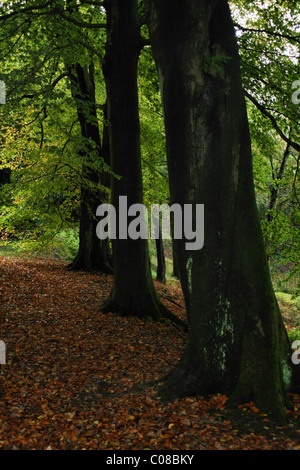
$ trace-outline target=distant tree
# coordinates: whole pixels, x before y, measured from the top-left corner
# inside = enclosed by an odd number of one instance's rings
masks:
[[[60,145],[63,150],[59,150],[59,138],[51,147],[52,152],[57,147],[56,153],[60,153],[54,165],[54,172],[44,179],[46,188],[49,178],[51,183],[55,180],[57,184],[55,190],[60,192],[59,196],[49,188],[48,195],[53,200],[62,220],[61,229],[68,227],[68,221],[76,218],[62,209],[62,201],[76,199],[77,194],[65,191],[65,187],[59,188],[59,179],[60,173],[57,168],[63,167],[64,152],[73,145],[73,161],[67,162],[71,173],[74,168],[73,176],[75,191],[80,190],[80,199],[79,230],[79,247],[77,255],[69,267],[74,269],[97,270],[112,273],[109,245],[108,240],[99,240],[96,235],[96,207],[108,199],[109,173],[104,170],[109,168],[109,150],[106,144],[107,127],[103,125],[103,143],[101,140],[96,92],[94,59],[99,62],[99,55],[89,49],[89,35],[76,24],[81,18],[78,4],[72,0],[61,1],[43,3],[27,2],[27,6],[12,4],[3,6],[5,12],[0,19],[6,18],[6,39],[9,45],[17,35],[18,50],[11,49],[10,59],[7,60],[8,66],[14,56],[22,55],[22,60],[18,60],[18,74],[14,74],[14,67],[9,73],[9,92],[13,91],[13,99],[15,104],[10,107],[21,112],[23,101],[29,103],[28,108],[34,106],[37,118],[32,120],[31,132],[42,135],[37,137],[40,141],[40,153],[45,152],[52,133],[60,123],[59,119],[48,126],[50,110],[60,104],[61,98],[65,104],[69,100],[68,107],[60,108],[60,119],[65,115],[65,123],[71,115],[70,133]],[[55,87],[67,78],[63,92],[55,93]],[[48,29],[45,30],[44,13],[48,18]],[[50,166],[50,160],[45,172],[48,176]],[[36,203],[33,208],[33,212],[37,213],[38,207]],[[98,18],[102,18],[101,12],[97,9]],[[43,33],[44,43],[38,40]],[[74,120],[74,109],[79,123]],[[59,230],[57,226],[53,230],[56,235]],[[25,33],[18,37],[19,29]],[[62,71],[57,77],[53,78],[58,71]],[[68,99],[71,93],[74,101]],[[1,47],[4,55],[5,44]],[[27,194],[31,192],[27,185]],[[100,39],[96,44],[102,44]],[[27,152],[29,160],[31,155]]]
[[[96,103],[94,73],[94,66],[92,63],[89,67],[78,64],[68,67],[69,76],[71,82],[72,94],[76,102],[79,122],[80,123],[81,135],[84,140],[80,154],[82,161],[82,176],[80,210],[79,245],[78,254],[69,267],[73,269],[81,269],[91,271],[100,271],[112,274],[112,268],[111,266],[109,240],[99,240],[96,234],[96,229],[97,221],[95,216],[98,205],[108,201],[108,195],[105,190],[108,190],[110,183],[110,175],[101,168],[101,162],[104,162],[109,168],[109,154],[103,151],[98,121]]]

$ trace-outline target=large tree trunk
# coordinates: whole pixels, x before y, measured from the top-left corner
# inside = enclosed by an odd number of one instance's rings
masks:
[[[176,240],[179,272],[188,310],[189,336],[187,347],[179,363],[161,389],[161,395],[170,398],[193,394],[206,395],[217,392],[228,394],[232,403],[255,400],[258,407],[281,419],[284,415],[284,408],[287,403],[287,390],[292,384],[294,377],[290,345],[272,288],[257,211],[253,183],[251,149],[246,108],[241,82],[238,49],[228,3],[223,0],[186,0],[178,3],[168,0],[146,0],[147,18],[153,51],[159,74],[165,120],[170,187],[172,203],[205,204],[205,241],[202,250],[186,251],[183,240]]]
[[[137,70],[138,59],[140,50],[140,37],[137,4],[137,0],[111,0],[106,2],[107,16],[107,41],[104,70],[107,89],[111,166],[113,173],[120,176],[120,179],[113,177],[111,185],[112,190],[111,202],[116,210],[118,221],[119,217],[119,196],[127,196],[128,207],[136,203],[143,204],[142,172],[141,167],[139,114],[138,105]],[[118,237],[112,241],[113,257],[114,282],[110,297],[102,310],[115,312],[121,315],[148,317],[158,320],[171,314],[160,301],[155,290],[151,273],[147,239],[132,239],[128,237],[124,239]],[[132,218],[128,217],[128,224]]]
[[[74,270],[99,271],[112,274],[112,270],[110,256],[110,249],[108,240],[99,240],[96,234],[96,208],[102,203],[106,202],[107,196],[104,188],[109,186],[109,180],[107,173],[99,171],[96,167],[100,165],[102,160],[107,160],[106,154],[101,146],[101,140],[97,117],[94,76],[94,69],[93,64],[89,67],[77,64],[68,68],[72,90],[72,95],[76,101],[78,118],[80,123],[82,137],[85,139],[84,144],[84,149],[80,151],[82,162],[82,176],[80,210],[79,247],[77,255],[69,267]],[[95,148],[87,142],[89,138],[94,143]]]

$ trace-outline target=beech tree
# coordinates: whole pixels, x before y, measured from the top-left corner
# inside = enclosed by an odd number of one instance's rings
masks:
[[[96,227],[97,221],[95,215],[98,205],[105,202],[108,198],[104,191],[109,187],[109,174],[101,169],[101,161],[109,167],[109,155],[108,148],[102,145],[98,120],[95,86],[95,69],[93,61],[88,65],[81,65],[79,62],[73,65],[66,64],[67,69],[71,84],[72,95],[76,103],[78,119],[80,124],[81,135],[85,142],[80,151],[82,162],[82,176],[80,210],[79,241],[79,247],[77,255],[69,267],[73,269],[83,269],[88,271],[99,270],[106,273],[112,274],[110,247],[108,240],[99,240],[96,234]],[[72,0],[66,0],[66,12],[71,20],[78,9]],[[104,124],[103,134],[107,133],[107,128]]]
[[[69,76],[71,82],[72,94],[77,104],[77,112],[82,136],[85,140],[83,147],[80,151],[82,162],[82,176],[80,210],[79,243],[79,247],[77,255],[69,267],[73,269],[96,270],[112,274],[109,243],[108,240],[99,240],[96,234],[96,229],[97,221],[95,216],[98,205],[105,202],[107,198],[104,190],[109,187],[109,173],[99,169],[102,161],[109,165],[109,156],[102,144],[98,122],[95,93],[94,68],[93,62],[89,67],[78,64],[68,67]],[[104,125],[104,133],[108,131]]]
[[[283,420],[285,407],[289,405],[287,391],[299,386],[299,374],[291,360],[291,348],[272,287],[256,205],[252,171],[251,145],[245,99],[241,80],[238,47],[228,2],[224,0],[186,0],[182,2],[145,0],[147,21],[151,43],[160,81],[165,123],[171,203],[205,204],[205,240],[203,249],[187,252],[184,248],[185,240],[175,240],[179,272],[188,310],[189,334],[187,346],[180,361],[161,388],[161,396],[171,398],[194,394],[224,393],[229,395],[231,404],[254,400],[258,408]]]
[[[138,5],[136,0],[111,0],[106,2],[107,20],[107,43],[103,69],[107,88],[108,120],[111,166],[114,175],[120,176],[112,178],[111,189],[111,202],[116,210],[117,220],[119,219],[119,196],[126,196],[128,207],[134,204],[143,204],[143,192],[140,147],[140,133],[137,76],[138,59],[142,43],[138,12]],[[122,315],[131,315],[141,317],[149,317],[156,320],[166,317],[180,323],[161,302],[154,287],[151,271],[147,240],[142,238],[132,239],[128,236],[123,239],[118,237],[112,241],[114,284],[109,298],[103,307],[103,311],[117,312]],[[128,226],[132,218],[128,216]],[[117,223],[117,234],[120,227]]]

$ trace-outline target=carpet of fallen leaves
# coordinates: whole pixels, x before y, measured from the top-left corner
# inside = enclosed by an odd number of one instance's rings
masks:
[[[176,364],[185,346],[186,334],[171,324],[150,322],[100,312],[101,306],[110,291],[112,276],[68,271],[64,263],[56,260],[0,257],[0,290],[1,328],[0,339],[6,343],[6,364],[1,364],[0,429],[0,450],[198,450],[286,450],[299,449],[300,398],[291,394],[295,410],[287,412],[288,418],[286,426],[277,426],[250,402],[235,410],[226,409],[226,396],[215,395],[205,400],[200,397],[177,400],[168,404],[162,403],[152,382],[161,378]],[[176,283],[165,286],[156,283],[157,289],[164,303],[177,315],[184,318],[182,293]]]

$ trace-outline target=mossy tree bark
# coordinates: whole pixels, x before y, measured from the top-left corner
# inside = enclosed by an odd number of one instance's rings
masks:
[[[118,223],[119,217],[119,196],[127,196],[127,207],[137,203],[143,205],[143,193],[140,148],[140,135],[137,80],[137,68],[140,49],[140,33],[137,0],[111,0],[106,2],[107,20],[107,44],[103,70],[107,88],[109,132],[111,167],[114,174],[119,175],[120,179],[113,177],[111,185],[111,202],[116,210]],[[151,271],[147,239],[138,238],[133,240],[128,236],[124,239],[118,238],[119,227],[117,222],[117,238],[112,241],[114,280],[113,287],[109,298],[103,307],[103,311],[109,311],[124,315],[143,317],[149,317],[157,321],[163,317],[173,317],[168,310],[160,301],[154,287]],[[123,230],[127,228],[133,218],[128,216],[128,225]]]
[[[246,108],[241,81],[238,49],[228,3],[223,0],[186,0],[181,2],[145,0],[151,42],[160,80],[165,122],[171,199],[173,203],[205,204],[205,241],[202,250],[185,251],[184,240],[176,240],[179,272],[188,309],[189,327],[188,344],[179,363],[160,390],[163,397],[170,398],[196,394],[205,395],[218,392],[228,394],[232,403],[254,400],[258,407],[282,420],[288,403],[287,392],[293,386],[298,387],[298,372],[291,362],[291,349],[271,283],[257,211],[253,184],[251,146]]]

